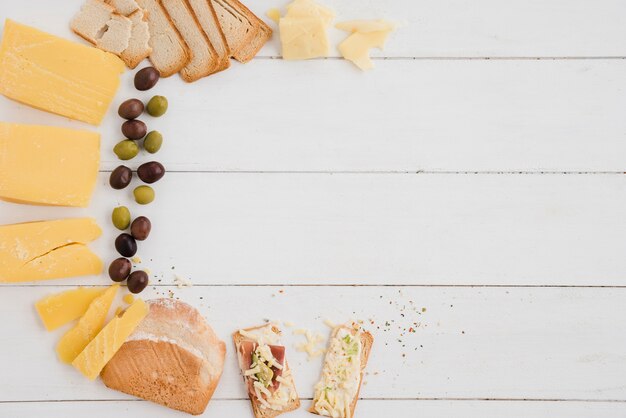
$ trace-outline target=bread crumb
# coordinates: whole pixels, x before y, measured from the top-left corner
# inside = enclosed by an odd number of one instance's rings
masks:
[[[141,257],[135,256],[131,258],[131,261],[136,264],[140,264],[142,261]]]
[[[283,323],[285,327],[289,327],[290,328],[295,326],[296,325],[292,322],[290,321],[284,321],[284,323]]]
[[[278,8],[272,8],[266,12],[266,15],[276,23],[279,23],[279,21],[281,17],[280,12]]]
[[[188,279],[183,277],[176,274],[174,276],[174,283],[179,289],[185,287],[191,287],[193,286],[192,282]]]
[[[337,325],[333,323],[333,322],[328,319],[325,319],[323,323],[332,329],[336,328]]]

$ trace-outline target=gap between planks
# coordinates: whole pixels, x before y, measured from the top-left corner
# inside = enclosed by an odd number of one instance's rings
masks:
[[[360,397],[359,400],[372,401],[440,401],[444,402],[455,401],[466,402],[464,401],[486,402],[578,402],[601,403],[626,403],[626,400],[616,399],[596,399],[574,398],[506,398],[474,397],[469,398],[459,397],[428,397],[406,398],[370,397]],[[141,399],[112,399],[69,399],[47,400],[0,400],[0,404],[40,403],[62,403],[85,402],[148,402]],[[235,402],[244,401],[249,401],[249,398],[221,398],[213,397],[211,401],[231,401]],[[300,401],[312,401],[311,397],[301,397]]]
[[[458,56],[454,57],[440,56],[442,57],[434,56],[373,56],[369,59],[376,60],[405,60],[410,61],[414,60],[435,61],[467,61],[488,60],[501,61],[518,60],[522,61],[529,60],[619,60],[626,59],[626,56]],[[283,58],[279,55],[271,55],[269,56],[258,56],[253,59],[257,60],[278,60]],[[345,60],[341,57],[322,57],[309,60]]]
[[[540,170],[535,171],[523,170],[499,171],[480,170],[466,171],[442,170],[369,170],[303,170],[299,171],[289,170],[188,170],[167,169],[167,172],[174,173],[193,173],[216,174],[377,174],[400,175],[414,175],[418,174],[429,175],[625,175],[626,171],[562,171]],[[110,173],[114,170],[100,169],[99,173]]]
[[[262,284],[252,284],[240,283],[236,284],[220,283],[209,284],[205,283],[195,284],[189,287],[349,287],[353,288],[358,287],[387,288],[461,288],[570,288],[593,289],[626,289],[626,285],[563,285],[521,284],[425,284],[361,284],[357,283],[347,284],[319,284],[309,283],[287,284],[274,283]],[[76,284],[26,284],[0,283],[0,288],[28,288],[32,287],[43,288],[76,287]],[[157,284],[149,284],[149,287],[178,288],[178,285],[173,284],[155,283]],[[92,285],[87,284],[87,286],[98,287],[108,287],[110,284]],[[127,285],[121,285],[123,288]]]

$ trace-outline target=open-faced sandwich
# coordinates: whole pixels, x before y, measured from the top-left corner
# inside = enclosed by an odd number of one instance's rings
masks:
[[[373,336],[368,332],[362,330],[359,325],[354,323],[335,327],[330,338],[320,381],[315,385],[314,399],[309,411],[315,414],[337,418],[353,418],[358,398],[364,370],[367,364],[373,341]]]
[[[281,331],[275,324],[268,324],[262,326],[239,330],[233,334],[233,341],[236,348],[239,364],[249,396],[254,414],[256,418],[272,418],[300,407],[300,402],[288,364],[285,358],[285,347],[280,344]]]

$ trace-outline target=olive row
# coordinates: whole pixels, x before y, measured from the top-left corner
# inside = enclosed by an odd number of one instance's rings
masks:
[[[130,227],[130,233],[122,232],[115,240],[115,248],[121,256],[113,261],[109,267],[109,277],[116,282],[127,280],[128,289],[132,293],[139,293],[145,289],[149,282],[148,274],[142,270],[132,271],[132,264],[128,257],[133,257],[137,252],[137,241],[142,241],[148,238],[151,230],[151,222],[146,216],[140,216],[131,221],[131,215],[129,209],[123,205],[114,209],[112,213],[112,223],[118,229],[124,231]],[[114,153],[122,160],[129,160],[135,157],[139,151],[139,146],[135,141],[143,139],[143,146],[146,151],[153,154],[159,151],[162,145],[163,137],[158,131],[147,132],[147,127],[144,122],[136,119],[146,110],[149,115],[156,117],[162,116],[166,112],[168,104],[166,98],[162,96],[153,96],[146,106],[139,99],[129,99],[122,103],[118,110],[119,116],[127,120],[122,124],[121,131],[125,138],[114,146]],[[137,175],[144,183],[151,184],[161,179],[165,173],[165,169],[162,164],[156,161],[152,161],[140,165],[137,169]],[[145,91],[155,86],[160,77],[159,72],[151,66],[138,71],[133,82],[138,90]],[[120,165],[111,173],[109,181],[112,188],[119,190],[126,188],[132,180],[133,172],[128,166]],[[141,185],[132,190],[136,202],[143,205],[150,203],[154,200],[155,194],[151,186]]]
[[[148,238],[151,231],[151,222],[146,216],[140,216],[131,221],[130,212],[126,206],[121,206],[114,209],[112,215],[112,221],[115,227],[121,230],[125,230],[130,227],[130,234],[125,232],[118,235],[115,241],[115,248],[122,257],[116,259],[109,265],[109,275],[112,280],[116,282],[120,282],[127,279],[127,284],[128,288],[131,293],[140,293],[148,284],[148,276],[146,272],[140,270],[131,273],[132,266],[128,257],[133,257],[137,252],[137,241],[142,241]]]

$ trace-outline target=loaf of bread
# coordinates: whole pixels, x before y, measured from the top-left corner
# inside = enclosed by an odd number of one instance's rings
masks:
[[[196,309],[182,302],[170,299],[158,299],[146,302],[150,305],[150,312],[102,371],[101,377],[107,387],[178,410],[197,415],[203,413],[216,388],[222,374],[226,348]]]

